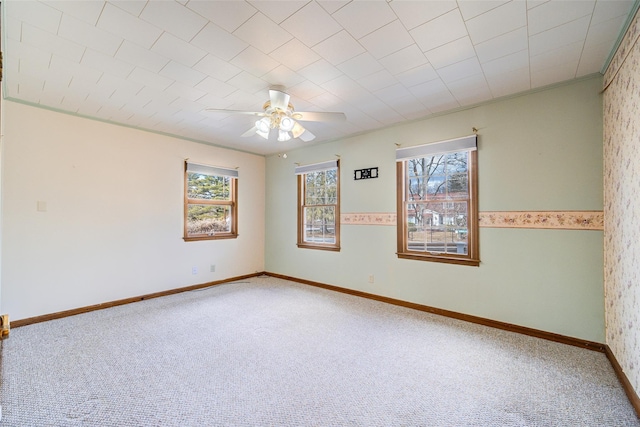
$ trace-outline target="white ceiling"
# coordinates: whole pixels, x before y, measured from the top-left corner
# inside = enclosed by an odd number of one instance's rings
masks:
[[[393,124],[600,72],[634,6],[634,0],[535,0],[491,1],[476,0],[266,1],[141,0],[127,1],[51,1],[3,0],[4,97],[142,129],[146,129],[259,154],[271,154],[381,128]],[[239,137],[257,120],[253,116],[206,113],[205,108],[261,111],[271,85],[285,86],[297,111],[344,111],[346,123],[303,123],[317,137],[313,142],[265,140],[259,136]]]

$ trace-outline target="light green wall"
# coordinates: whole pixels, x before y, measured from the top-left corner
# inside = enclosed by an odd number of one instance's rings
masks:
[[[266,255],[266,271],[362,291],[598,342],[604,342],[603,271],[602,231],[584,231],[481,228],[480,234],[481,267],[460,266],[400,259],[396,258],[396,231],[394,226],[342,225],[340,253],[296,248],[296,181],[293,171],[296,163],[308,164],[341,157],[341,213],[395,213],[395,144],[410,146],[470,135],[474,126],[479,133],[479,187],[481,211],[564,210],[602,210],[602,130],[601,77],[594,76],[576,82],[390,128],[351,138],[288,152],[288,158],[273,156],[267,158]],[[352,170],[378,166],[380,179],[354,181]],[[375,284],[368,283],[368,275],[375,275]]]

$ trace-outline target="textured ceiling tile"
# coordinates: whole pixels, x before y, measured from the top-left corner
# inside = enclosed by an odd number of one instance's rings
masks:
[[[284,45],[270,53],[270,56],[277,61],[291,69],[296,71],[320,59],[320,56],[297,39],[292,39]]]
[[[327,82],[322,86],[331,93],[337,96],[341,96],[345,98],[350,98],[351,94],[354,90],[359,91],[364,91],[364,89],[356,83],[353,79],[346,75],[342,75],[342,76]]]
[[[103,93],[109,93],[109,96],[115,92],[120,91],[124,93],[128,93],[130,95],[134,95],[140,92],[144,88],[145,84],[143,83],[134,81],[130,79],[123,79],[119,77],[111,75],[104,74],[100,79],[97,86],[104,89]]]
[[[395,14],[386,1],[353,1],[335,12],[331,15],[355,38],[358,39],[397,19]]]
[[[107,32],[68,15],[63,15],[60,26],[58,30],[58,35],[71,41],[82,41],[86,46],[105,54],[113,56],[122,42],[123,38],[111,34]]]
[[[101,78],[103,71],[90,68],[83,65],[59,56],[52,55],[49,70],[63,76],[68,75],[75,78],[80,78],[87,81],[95,83]]]
[[[457,8],[457,4],[455,0],[427,1],[413,1],[395,0],[390,3],[391,7],[407,29],[412,29],[445,14],[450,11]]]
[[[529,57],[527,49],[511,54],[482,64],[482,68],[484,71],[486,76],[500,75],[518,69],[529,68]]]
[[[528,17],[529,35],[532,36],[542,32],[571,22],[586,16],[590,16],[594,9],[595,1],[550,1],[528,11]]]
[[[242,70],[239,68],[208,53],[205,57],[195,64],[193,68],[212,77],[222,81],[226,81],[239,74]]]
[[[348,113],[347,123],[313,123],[311,129],[318,132],[315,143],[381,127],[396,120],[411,119],[480,101],[489,96],[502,96],[596,72],[601,69],[633,5],[633,0],[586,1],[462,1],[297,1],[283,2],[268,0],[201,1],[197,0],[74,2],[8,0],[2,3],[5,59],[4,94],[16,100],[72,110],[104,120],[120,120],[129,125],[135,123],[157,131],[167,129],[183,137],[201,137],[224,146],[237,147],[238,135],[252,126],[250,119],[219,114],[214,121],[200,112],[206,107],[261,111],[271,85],[285,85],[299,110],[331,109]],[[262,154],[290,146],[254,138],[242,138],[242,146]],[[523,26],[508,30],[521,23],[525,7],[529,18]]]
[[[113,57],[94,51],[87,48],[82,58],[81,64],[94,69],[102,71],[109,74],[113,74],[122,77],[126,77],[134,68],[134,66],[128,63],[119,60]]]
[[[261,78],[259,78],[245,71],[243,71],[226,82],[230,85],[235,88],[242,88],[242,91],[254,94],[259,93],[266,93],[269,86],[269,82]],[[231,94],[226,94],[225,97],[227,97]],[[220,94],[212,92],[219,96]]]
[[[325,90],[319,86],[309,81],[305,81],[297,85],[288,89],[291,96],[294,97],[304,99],[310,99],[321,95],[325,93]]]
[[[396,20],[360,39],[359,41],[375,58],[381,58],[414,44],[413,39],[399,20]]]
[[[353,79],[358,79],[364,76],[374,73],[383,69],[383,66],[369,53],[363,53],[342,63],[338,67],[341,71]]]
[[[622,17],[626,18],[633,6],[634,2],[633,0],[627,0],[605,1],[600,0],[596,4],[593,12],[593,16],[591,21],[591,25],[595,25],[618,17]]]
[[[335,107],[341,106],[343,102],[340,98],[328,92],[326,92],[309,100],[314,105],[320,108],[325,111],[334,110],[336,111],[342,109]]]
[[[290,0],[286,1],[278,0],[259,0],[257,1],[250,1],[250,4],[259,10],[273,21],[278,24],[296,12],[306,4],[308,3],[308,0]]]
[[[93,25],[95,25],[103,9],[104,3],[101,1],[77,1],[59,0],[51,3],[51,6],[69,15]]]
[[[407,71],[419,66],[426,65],[428,61],[424,53],[420,50],[416,44],[413,44],[405,48],[392,54],[380,59],[379,63],[383,65],[391,74],[396,75]]]
[[[440,77],[431,64],[427,63],[414,68],[413,68],[397,75],[395,75],[396,79],[407,87],[415,86],[423,83],[428,82],[434,79],[439,79]]]
[[[411,94],[407,97],[398,99],[393,103],[392,108],[400,114],[407,120],[414,120],[420,118],[426,117],[430,112],[424,105]]]
[[[529,68],[527,67],[501,74],[491,75],[486,76],[487,81],[494,97],[500,97],[528,90],[531,88],[530,79]]]
[[[592,20],[589,27],[586,39],[584,44],[595,43],[609,43],[609,47],[611,48],[617,39],[623,26],[626,21],[626,15],[618,16],[606,21],[602,21],[596,24]]]
[[[207,24],[207,20],[200,15],[178,3],[170,1],[149,1],[140,15],[140,18],[164,30],[185,41],[189,41]]]
[[[382,88],[373,92],[379,99],[388,104],[392,105],[400,99],[406,98],[412,96],[411,92],[407,89],[400,83],[398,83]]]
[[[166,57],[154,52],[145,49],[135,44],[125,40],[116,53],[115,58],[123,61],[138,67],[141,67],[149,71],[158,72],[169,62],[169,58]]]
[[[191,40],[192,45],[215,55],[224,60],[229,61],[249,46],[248,44],[214,24],[210,23]]]
[[[22,40],[24,43],[37,48],[43,51],[49,51],[53,54],[64,57],[70,60],[77,62],[81,60],[85,47],[75,42],[62,38],[38,28],[25,23],[22,27]]]
[[[22,21],[32,25],[50,33],[55,34],[59,28],[62,16],[62,12],[49,5],[40,2],[14,1],[3,1],[4,8],[3,13],[3,17],[10,16],[12,20]]]
[[[154,52],[163,56],[190,67],[194,65],[206,55],[206,52],[194,46],[189,44],[178,38],[168,33],[163,33],[162,35],[151,49]]]
[[[191,101],[196,101],[206,95],[206,91],[191,86],[185,85],[181,83],[176,81],[164,90],[171,94],[187,99]]]
[[[311,47],[342,30],[342,28],[330,15],[315,2],[311,2],[284,21],[281,24],[284,29],[288,31],[307,46]]]
[[[244,70],[249,72],[255,76],[260,77],[277,67],[279,64],[271,58],[253,47],[249,47],[236,56],[231,62],[234,65]]]
[[[562,46],[580,41],[585,39],[588,29],[589,21],[589,17],[585,17],[554,28],[529,37],[529,46],[531,56],[535,56],[550,50],[554,50]]]
[[[270,85],[280,85],[286,87],[290,87],[298,84],[304,81],[304,77],[298,73],[294,71],[283,65],[281,65],[262,76],[262,79],[270,83]]]
[[[293,38],[290,34],[261,13],[257,13],[244,23],[237,29],[233,33],[234,35],[262,51],[267,54],[280,47]]]
[[[185,6],[203,16],[215,24],[229,32],[233,32],[241,25],[257,12],[255,8],[249,4],[243,1],[191,1]]]
[[[109,3],[114,5],[131,14],[134,16],[139,16],[147,3],[143,1],[133,0],[109,0]]]
[[[521,1],[514,1],[491,10],[467,21],[466,25],[473,43],[477,44],[501,35],[526,26],[527,24],[527,15],[526,4]]]
[[[20,44],[17,40],[9,39],[5,41],[5,56],[4,60],[7,64],[15,62],[16,71],[25,71],[19,69],[18,64],[19,61],[24,59],[35,62],[43,71],[47,68],[52,56],[50,52],[31,45]]]
[[[413,29],[410,33],[422,51],[428,51],[452,41],[456,40],[467,35],[467,31],[459,11],[456,9]]]
[[[608,42],[606,43],[594,43],[590,44],[581,57],[580,60],[577,72],[576,77],[581,77],[593,73],[593,70],[601,69],[611,51],[612,43]]]
[[[526,28],[521,28],[516,30],[491,39],[475,46],[475,50],[481,63],[485,63],[516,52],[528,49],[529,42]]]
[[[574,78],[577,71],[578,62],[577,61],[566,62],[558,64],[554,64],[553,66],[531,73],[531,87],[534,88],[548,85],[558,81],[562,81]]]
[[[565,62],[578,62],[581,56],[583,47],[583,42],[578,42],[563,46],[554,50],[546,51],[542,54],[536,55],[530,57],[530,71],[533,73],[549,68],[549,64],[557,64]]]
[[[330,14],[335,12],[349,3],[352,0],[316,0],[318,4],[320,4],[324,10],[325,9]]]
[[[484,75],[480,73],[456,81],[447,85],[452,94],[461,106],[476,104],[491,99],[492,95]]]
[[[380,90],[397,83],[397,80],[385,69],[377,72],[361,78],[357,81],[365,88],[372,92]]]
[[[347,31],[341,31],[313,47],[313,50],[321,56],[333,64],[337,65],[347,60],[364,52],[365,50]]]
[[[203,73],[171,60],[159,73],[159,74],[182,83],[186,85],[193,86],[203,81],[207,76]]]
[[[465,21],[469,20],[477,16],[487,12],[500,6],[508,2],[508,0],[458,0],[458,5],[463,16]]]
[[[108,3],[104,7],[104,9],[97,24],[97,27],[109,32],[114,32],[126,39],[139,45],[145,48],[150,48],[155,41],[160,37],[162,30]]]
[[[132,72],[128,77],[128,79],[151,87],[160,90],[164,90],[173,83],[172,79],[165,77],[159,75],[137,67]]]
[[[314,83],[321,85],[327,81],[332,80],[342,75],[342,72],[323,58],[304,68],[299,70],[299,74]]]
[[[457,80],[468,77],[472,75],[481,73],[482,70],[476,57],[474,57],[469,59],[444,67],[438,70],[438,72],[444,82],[448,84]]]
[[[475,57],[476,53],[469,37],[464,37],[424,53],[425,55],[434,68],[438,69],[469,58]]]

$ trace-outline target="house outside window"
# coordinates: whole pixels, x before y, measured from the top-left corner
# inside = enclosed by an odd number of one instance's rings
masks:
[[[184,233],[184,241],[208,240],[236,238],[238,234],[237,214],[238,208],[237,200],[238,182],[238,174],[237,170],[185,162]]]
[[[400,258],[479,266],[477,182],[477,139],[473,136],[413,147],[397,149],[397,206],[398,224],[397,253]]]
[[[297,167],[296,171],[298,184],[298,232],[297,247],[336,251],[340,251],[340,187],[339,160]]]

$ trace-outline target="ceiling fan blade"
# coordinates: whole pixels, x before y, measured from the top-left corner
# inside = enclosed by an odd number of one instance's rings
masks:
[[[295,122],[293,127],[291,131],[292,135],[294,138],[298,138],[304,133],[306,129],[301,125],[297,122]]]
[[[292,116],[294,119],[304,121],[346,121],[346,114],[339,112],[300,112],[296,111]]]
[[[293,137],[295,138],[299,138],[305,142],[311,141],[311,140],[315,139],[315,135],[314,135],[297,122],[295,122],[295,124],[292,130],[291,131]]]
[[[277,108],[286,111],[289,105],[290,95],[280,90],[270,89],[269,92],[270,100],[270,104],[272,108]]]
[[[257,128],[255,126],[253,127],[241,135],[241,137],[247,137],[255,135],[256,133]]]
[[[250,111],[234,110],[221,109],[205,108],[204,111],[206,112],[215,113],[236,114],[248,115],[261,116],[266,116],[265,112],[254,112]]]
[[[312,141],[314,138],[315,140],[315,135],[310,132],[311,131],[305,130],[299,137],[302,141],[307,142]]]

